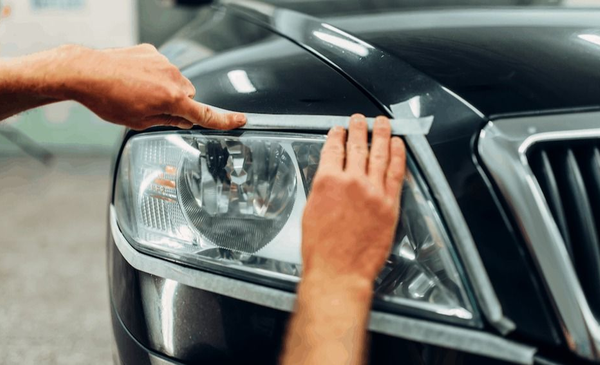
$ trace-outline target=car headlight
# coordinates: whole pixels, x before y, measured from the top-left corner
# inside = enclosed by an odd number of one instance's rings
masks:
[[[131,244],[140,251],[195,267],[280,286],[292,286],[301,277],[301,217],[319,161],[325,136],[317,135],[253,132],[180,132],[142,134],[132,137],[123,150],[118,170],[114,202],[120,229]],[[425,186],[410,159],[402,200],[402,212],[392,252],[376,282],[376,292],[381,303],[395,307],[417,309],[450,317],[471,320],[474,314],[447,235]]]

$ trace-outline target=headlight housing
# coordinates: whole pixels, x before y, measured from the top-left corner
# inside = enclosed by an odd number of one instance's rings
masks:
[[[301,277],[301,217],[319,161],[320,151],[326,137],[318,135],[254,132],[189,132],[181,131],[145,134],[132,137],[123,150],[118,170],[114,200],[119,227],[132,246],[140,251],[195,267],[290,289]],[[454,319],[472,321],[476,316],[446,232],[423,182],[409,158],[402,203],[402,212],[393,248],[384,268],[375,283],[379,304],[394,309],[410,309]]]

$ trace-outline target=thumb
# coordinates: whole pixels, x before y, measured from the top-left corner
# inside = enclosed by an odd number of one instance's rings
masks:
[[[206,105],[200,103],[190,98],[186,98],[172,114],[186,119],[192,123],[210,129],[216,129],[225,130],[234,129],[245,125],[246,121],[245,115],[240,113],[230,113],[224,114],[216,112]]]

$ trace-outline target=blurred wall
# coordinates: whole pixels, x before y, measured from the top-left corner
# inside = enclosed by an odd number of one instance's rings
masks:
[[[139,38],[140,42],[155,44],[157,47],[161,45],[173,34],[195,17],[198,9],[181,7],[172,8],[161,6],[157,0],[138,0]]]
[[[19,56],[51,48],[66,43],[73,43],[96,48],[131,46],[137,42],[137,23],[136,0],[4,0],[11,9],[10,16],[0,20],[0,57],[5,58]],[[14,128],[32,138],[35,142],[58,154],[82,154],[93,155],[110,153],[123,128],[102,121],[80,105],[70,102],[52,105],[34,110],[12,118],[0,124],[0,128]],[[22,152],[12,143],[0,134],[0,155],[17,154]]]

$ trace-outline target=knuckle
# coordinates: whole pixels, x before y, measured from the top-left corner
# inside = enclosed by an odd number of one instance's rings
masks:
[[[321,172],[315,179],[313,183],[313,190],[326,190],[334,186],[338,186],[342,183],[342,179],[335,175],[327,172]]]
[[[157,90],[160,94],[160,98],[156,102],[155,107],[160,109],[165,110],[180,100],[180,93],[176,89],[169,87],[165,86]]]
[[[379,151],[371,151],[370,157],[372,161],[374,161],[378,163],[383,162],[387,162],[388,158],[388,156],[385,152]]]
[[[326,147],[328,148],[323,148],[322,155],[327,155],[340,156],[344,154],[344,149],[342,145],[336,144],[330,144]]]
[[[194,98],[197,92],[196,88],[191,83],[190,85],[190,94],[189,96],[193,98]]]
[[[180,70],[175,66],[171,64],[169,64],[165,66],[163,71],[170,79],[175,80],[179,79],[181,76]]]
[[[383,125],[376,125],[373,130],[373,136],[381,138],[385,138],[387,137],[389,138],[391,132],[391,128],[389,124],[385,124]]]
[[[175,104],[176,103],[181,103],[185,101],[188,97],[188,95],[186,95],[186,93],[181,90],[177,90],[173,96]]]
[[[366,202],[369,206],[379,207],[380,214],[381,212],[381,200],[379,196],[369,191],[364,193],[364,198]]]
[[[160,53],[159,52],[158,56],[160,60],[166,63],[169,63],[170,65],[170,60],[164,55]]]
[[[351,191],[363,194],[367,192],[369,190],[366,182],[363,178],[358,176],[352,175],[347,179],[346,184],[346,185]]]
[[[167,69],[172,75],[177,76],[181,76],[181,73],[178,67],[170,63],[169,63],[167,67]]]
[[[394,180],[399,181],[403,178],[404,172],[403,174],[403,169],[394,167],[389,169],[387,174],[389,178]]]
[[[178,91],[173,89],[169,89],[165,94],[165,98],[163,106],[170,105],[171,105],[180,101],[181,99],[180,93]]]
[[[138,46],[141,49],[149,51],[155,51],[157,50],[155,46],[151,44],[147,43],[143,43]]]
[[[365,157],[368,156],[368,149],[366,145],[364,144],[350,143],[348,146],[348,151],[353,154],[358,155]]]
[[[213,111],[207,106],[204,105],[199,108],[199,120],[203,121],[203,123],[207,126],[211,126],[215,123],[215,119]]]

